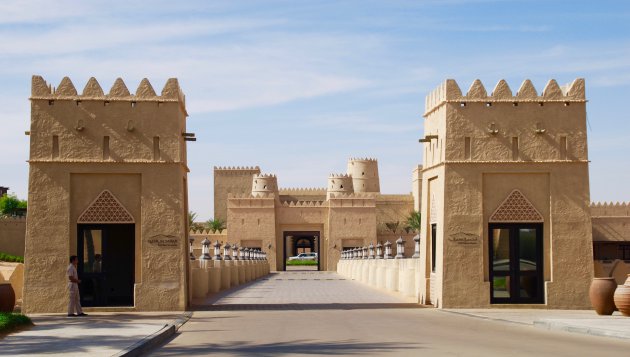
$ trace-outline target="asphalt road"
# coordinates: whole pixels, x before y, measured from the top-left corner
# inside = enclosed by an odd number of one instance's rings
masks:
[[[152,354],[156,356],[194,355],[231,356],[284,356],[299,355],[318,356],[345,355],[368,356],[582,356],[630,356],[630,341],[611,338],[545,330],[531,326],[483,319],[413,305],[353,281],[341,279],[332,273],[282,273],[232,291],[214,300],[214,304],[199,308],[173,339]]]
[[[534,327],[480,319],[429,309],[401,309],[379,308],[374,309],[340,310],[275,310],[205,311],[195,312],[192,319],[182,327],[174,339],[153,354],[157,356],[196,355],[231,356],[351,355],[364,356],[532,356],[630,356],[630,342],[617,339],[543,330]]]

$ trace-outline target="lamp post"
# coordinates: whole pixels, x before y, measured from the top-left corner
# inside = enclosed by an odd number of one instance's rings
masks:
[[[397,241],[396,240],[397,248],[397,253],[395,258],[398,259],[403,259],[404,257],[404,241],[402,238],[402,236],[401,235]]]
[[[370,243],[369,248],[369,255],[368,259],[375,259],[374,254],[374,244],[372,243]]]
[[[224,247],[224,255],[223,253],[224,260],[228,261],[231,260],[231,245],[228,243],[226,243]]]
[[[385,252],[384,259],[392,259],[392,251],[391,247],[392,243],[389,241],[388,241],[384,244],[385,248]]]
[[[236,243],[232,245],[232,260],[238,261],[239,259],[238,255],[239,253],[239,248]]]
[[[209,253],[210,242],[208,238],[206,238],[201,242],[202,248],[202,254],[200,258],[200,260],[211,260],[211,257]]]
[[[414,253],[412,257],[413,258],[420,258],[420,235],[418,234],[413,238],[414,242]]]
[[[222,260],[220,251],[221,245],[221,243],[217,240],[213,246],[214,246],[214,259],[219,261]]]
[[[379,241],[376,246],[376,259],[383,259],[383,254],[382,245]]]
[[[189,236],[189,254],[190,260],[195,260],[194,252],[193,248],[194,238]]]

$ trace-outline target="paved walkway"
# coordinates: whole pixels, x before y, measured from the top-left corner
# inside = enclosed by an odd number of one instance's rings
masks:
[[[407,299],[375,289],[345,278],[334,272],[305,271],[307,272],[277,272],[259,280],[216,295],[206,299],[193,301],[198,309],[224,310],[255,309],[305,309],[370,308],[401,307],[419,307],[412,298]]]
[[[65,314],[29,315],[36,325],[30,329],[8,335],[0,339],[0,355],[23,356],[54,355],[73,356],[111,356],[122,352],[148,337],[156,334],[163,330],[165,326],[180,317],[182,313],[90,313],[88,317],[67,318]]]
[[[534,326],[550,330],[555,330],[579,333],[593,335],[626,339],[630,340],[630,318],[622,316],[619,312],[615,312],[612,316],[600,316],[591,310],[555,310],[533,309],[451,309],[443,311],[457,313],[479,318]]]

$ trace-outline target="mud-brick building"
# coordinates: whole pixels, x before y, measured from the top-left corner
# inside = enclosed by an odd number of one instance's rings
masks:
[[[487,307],[498,304],[541,305],[552,308],[589,308],[588,290],[593,274],[592,230],[589,197],[589,180],[586,123],[586,104],[584,80],[578,79],[563,88],[551,79],[540,95],[528,79],[514,94],[505,81],[500,81],[489,95],[480,80],[475,81],[464,96],[455,80],[448,80],[427,96],[424,120],[422,191],[419,197],[423,221],[422,236],[422,273],[418,283],[421,301],[441,307]]]
[[[148,80],[142,80],[135,94],[131,94],[122,80],[117,78],[108,94],[104,93],[96,79],[90,79],[80,95],[66,76],[56,89],[46,83],[42,77],[32,77],[29,173],[29,210],[26,229],[24,295],[23,311],[28,313],[65,311],[68,299],[66,270],[71,254],[79,257],[80,290],[83,305],[95,307],[126,307],[137,311],[185,309],[187,300],[187,190],[186,131],[186,111],[184,97],[176,79],[169,79],[160,95],[156,94]]]

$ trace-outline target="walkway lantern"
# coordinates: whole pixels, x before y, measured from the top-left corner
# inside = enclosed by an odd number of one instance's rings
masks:
[[[363,252],[363,259],[367,259],[369,258],[368,247],[364,247],[362,248]]]
[[[388,241],[384,244],[385,248],[385,252],[384,259],[392,259],[392,250],[391,245],[393,244],[389,241]]]
[[[372,243],[370,243],[369,248],[369,255],[368,259],[374,259],[374,244]]]
[[[358,248],[354,248],[352,252],[353,252],[353,259],[357,259],[358,257]]]
[[[379,241],[376,246],[376,259],[381,259],[383,258],[383,254],[382,245]]]
[[[397,253],[395,258],[398,259],[403,259],[404,257],[404,241],[401,235],[397,241],[396,240],[397,248]]]
[[[239,255],[238,257],[239,252],[239,248],[236,243],[233,245],[232,246],[232,259],[236,261],[239,260]]]
[[[245,253],[245,249],[247,248],[241,247],[240,246],[239,251],[240,260],[246,260]]]
[[[191,236],[189,236],[189,254],[190,260],[195,260],[194,252],[193,248],[193,244],[195,239]]]
[[[420,235],[418,234],[413,238],[414,242],[414,253],[412,257],[413,258],[420,258]]]
[[[213,246],[214,246],[214,259],[217,260],[222,260],[220,251],[221,245],[221,243],[217,240]]]
[[[211,260],[211,257],[209,253],[210,247],[210,242],[208,238],[206,238],[201,242],[202,248],[202,254],[200,258],[202,260]]]
[[[231,246],[229,243],[225,243],[227,244],[224,247],[224,252],[223,257],[224,255],[224,260],[231,260]]]
[[[247,252],[248,258],[248,260],[254,260],[254,249],[252,248],[248,248]]]
[[[243,260],[250,260],[249,253],[249,247],[248,249],[247,247],[243,249]]]

